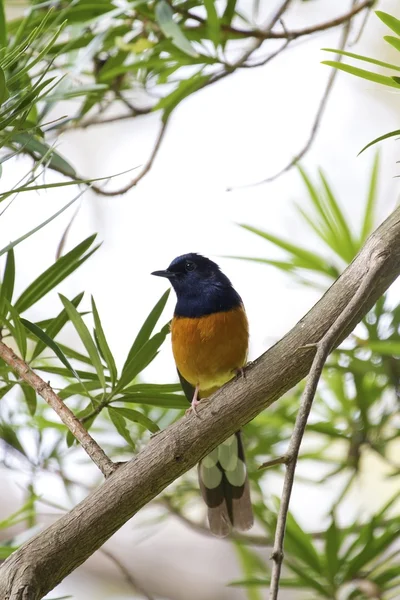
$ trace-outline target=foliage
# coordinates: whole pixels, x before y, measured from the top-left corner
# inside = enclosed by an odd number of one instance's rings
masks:
[[[322,63],[366,80],[396,89],[400,89],[400,77],[397,75],[386,75],[365,69],[360,68],[349,64],[336,61],[324,61]],[[375,13],[378,17],[395,35],[387,35],[383,38],[391,47],[400,52],[400,20],[393,16],[383,11],[376,11]],[[334,52],[351,59],[380,67],[385,70],[400,72],[400,65],[385,62],[378,59],[341,50],[334,50],[326,47],[325,51]],[[400,130],[395,130],[382,135],[370,142],[360,151],[360,153],[375,144],[386,139],[400,135]]]

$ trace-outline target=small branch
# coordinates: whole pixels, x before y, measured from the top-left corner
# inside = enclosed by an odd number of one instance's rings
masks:
[[[269,30],[272,28],[258,29],[241,29],[228,25],[221,25],[221,30],[246,38],[252,37],[263,41],[269,39],[295,39],[333,28],[343,24],[351,20],[356,15],[366,9],[370,8],[375,4],[376,0],[366,0],[355,6],[348,12],[333,19],[299,30],[285,30],[281,32],[276,32]],[[193,14],[188,11],[180,11],[174,6],[174,10],[198,22],[203,26],[207,22],[203,18]],[[282,7],[276,11],[278,15],[275,22],[279,20],[280,17],[284,12],[290,2],[284,2]],[[199,27],[187,28],[196,31]]]
[[[145,598],[148,600],[154,600],[154,598],[139,585],[132,576],[129,571],[121,561],[113,554],[108,550],[102,547],[101,551],[104,555],[116,565],[126,580],[132,587],[134,592],[139,592]]]
[[[367,271],[357,291],[337,318],[319,342],[315,343],[316,352],[302,397],[299,410],[287,453],[287,466],[278,518],[273,552],[271,557],[274,562],[271,575],[270,600],[277,600],[278,596],[280,576],[283,559],[283,545],[288,511],[298,455],[310,411],[324,365],[337,340],[355,316],[364,306],[373,289],[373,285],[383,267],[389,251],[371,254]]]
[[[257,182],[241,186],[237,186],[233,189],[241,189],[249,187],[253,187],[274,181],[284,174],[291,170],[308,152],[314,141],[319,128],[331,94],[338,72],[335,68],[331,70],[324,92],[318,106],[318,109],[314,119],[308,139],[300,151],[290,160],[288,164],[275,174]],[[339,49],[343,50],[346,46],[350,34],[351,20],[347,20],[345,24],[339,44]],[[344,58],[339,54],[334,57],[339,62]],[[233,188],[228,188],[227,191],[232,191]],[[291,41],[290,37],[287,42]]]
[[[267,469],[273,466],[283,464],[288,465],[290,458],[287,454],[281,456],[267,461],[262,464],[258,467],[258,470],[262,470]]]
[[[53,409],[72,434],[81,445],[91,459],[107,479],[116,469],[118,467],[113,463],[72,412],[46,382],[42,379],[30,368],[28,364],[16,355],[13,350],[0,341],[0,358],[14,370],[20,377],[24,381],[34,389]]]
[[[137,185],[142,178],[148,173],[152,166],[156,157],[164,137],[167,128],[169,116],[162,121],[161,128],[157,138],[151,154],[147,162],[143,167],[141,171],[137,177],[136,177],[124,187],[117,190],[111,191],[107,191],[93,185],[92,189],[97,193],[104,196],[115,196],[119,195],[124,194]]]

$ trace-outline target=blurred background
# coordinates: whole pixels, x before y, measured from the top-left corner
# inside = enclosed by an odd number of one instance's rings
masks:
[[[176,255],[196,251],[217,261],[242,296],[249,319],[251,336],[250,361],[266,351],[308,311],[352,258],[368,232],[389,215],[398,202],[398,141],[390,140],[359,155],[366,143],[398,126],[399,94],[396,89],[338,72],[314,141],[301,160],[303,176],[296,166],[270,182],[260,183],[283,170],[308,141],[332,68],[320,62],[335,58],[321,48],[339,48],[343,27],[332,27],[300,38],[262,67],[241,69],[183,99],[168,117],[168,126],[149,173],[123,195],[105,196],[83,186],[52,187],[20,193],[0,216],[2,246],[15,240],[54,214],[83,189],[84,193],[69,209],[15,248],[16,275],[13,298],[18,298],[31,283],[54,263],[61,239],[63,256],[94,232],[102,246],[77,270],[23,313],[30,322],[41,323],[63,310],[57,291],[71,299],[84,290],[79,312],[91,311],[90,298],[93,294],[117,366],[120,370],[142,324],[166,288],[166,282],[150,276],[151,271],[165,268]],[[288,568],[281,598],[321,598],[324,592],[301,580],[301,572],[326,587],[323,571],[337,550],[337,569],[328,598],[400,598],[394,570],[398,563],[399,469],[398,412],[400,287],[397,281],[372,315],[329,361],[302,450],[291,505],[293,521],[288,540]],[[256,472],[263,459],[281,455],[288,442],[302,388],[302,383],[244,430],[258,521],[247,539],[218,540],[209,535],[194,472],[190,472],[117,532],[101,549],[48,596],[121,600],[134,598],[211,600],[267,598],[270,548],[284,471],[281,467]],[[65,445],[65,428],[45,425],[58,419],[40,404],[32,417],[20,393],[1,394],[0,413],[3,430],[0,513],[2,544],[15,546],[81,500],[101,479],[80,448]],[[119,190],[137,176],[151,155],[162,124],[162,110],[83,128],[71,119],[82,104],[82,95],[50,101],[45,122],[60,120],[60,127],[46,130],[45,140],[86,180],[132,170],[107,182],[95,182],[102,190]],[[382,39],[391,32],[374,11],[361,11],[351,22],[347,50],[396,64],[397,50]],[[291,1],[275,31],[299,30],[347,14],[354,6],[347,0]],[[127,460],[147,442],[150,432],[139,423],[127,423],[135,448],[125,442],[107,414],[101,414],[90,431],[114,459]],[[393,534],[387,545],[345,575],[346,568],[364,549],[353,541],[388,502],[384,518]],[[168,336],[156,357],[136,379],[137,383],[174,384],[177,380]],[[138,107],[153,105],[175,85],[166,75],[166,85],[156,81],[149,92],[135,72],[119,93],[129,102]],[[262,27],[283,3],[246,0],[235,2],[237,28]],[[337,215],[330,244],[310,227],[299,208],[317,225],[328,204],[331,191],[355,243],[345,248],[346,230]],[[119,405],[137,409],[162,429],[184,413],[179,399],[164,406],[161,401]],[[70,80],[85,84],[95,59],[105,59],[87,46],[77,49],[62,65]],[[22,151],[2,165],[1,192],[8,192],[32,167],[32,158]],[[85,349],[71,322],[56,336],[57,341],[84,354]],[[224,56],[232,62],[255,41],[251,38],[229,41]],[[7,21],[20,21],[33,7],[22,3],[5,2]],[[83,24],[71,21],[62,35],[79,36],[96,30],[96,17]],[[51,371],[40,373],[58,390],[74,384],[74,380]],[[320,563],[320,579],[301,559],[310,543]],[[257,61],[278,50],[283,40],[270,40],[252,56]],[[35,184],[66,182],[64,175],[48,167]],[[320,261],[320,267],[302,262],[286,241],[309,252]],[[398,1],[382,0],[373,7],[400,18]],[[115,97],[101,118],[118,117],[126,108]],[[341,549],[331,550],[325,533],[340,528]],[[175,299],[171,292],[159,323],[162,327],[172,316]],[[69,396],[69,406],[79,412],[87,405],[77,392]],[[193,1],[193,13],[210,20],[210,8]],[[37,4],[36,11],[61,10],[62,2]],[[41,364],[61,365],[48,349],[41,355]],[[135,10],[133,2],[109,2],[120,10]],[[192,77],[193,65],[185,63],[179,79]],[[6,521],[21,506],[24,518]],[[227,2],[212,3],[221,17]],[[378,577],[389,564],[394,577]],[[243,228],[242,224],[268,233],[264,236]],[[235,580],[253,582],[233,587],[226,585]],[[212,54],[210,42],[205,41],[202,52]],[[355,553],[340,561],[353,543]],[[17,436],[23,452],[16,445],[9,428]],[[259,258],[265,262],[230,257]],[[312,201],[312,190],[321,203]],[[379,539],[381,528],[370,539]],[[319,174],[321,168],[330,187]]]

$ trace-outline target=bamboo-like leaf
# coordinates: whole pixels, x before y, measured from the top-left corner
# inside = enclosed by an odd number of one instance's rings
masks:
[[[55,319],[51,319],[49,324],[45,328],[46,334],[52,339],[54,339],[68,321],[68,316],[67,312],[64,308]],[[45,348],[47,346],[43,340],[39,340],[36,345],[32,353],[32,360],[38,357]],[[84,292],[80,292],[71,302],[77,309],[83,297]]]
[[[48,144],[31,134],[23,132],[14,134],[11,139],[12,141],[17,143],[24,147],[25,151],[30,152],[41,157],[49,156],[48,164],[50,168],[53,168],[59,172],[69,177],[76,177],[76,170],[56,151]]]
[[[164,408],[179,409],[184,409],[188,408],[188,401],[184,395],[175,393],[168,394],[139,392],[127,392],[130,387],[125,389],[123,395],[112,400],[112,402],[122,401],[125,402],[152,406]]]
[[[385,12],[379,10],[374,13],[381,19],[381,21],[385,24],[391,29],[399,36],[400,36],[400,20],[393,16]]]
[[[127,358],[123,367],[123,372],[126,366],[149,339],[164,309],[170,293],[170,289],[168,289],[162,296],[151,311],[143,324],[136,337],[129,351]]]
[[[395,82],[392,77],[386,76],[355,67],[347,64],[335,61],[322,61],[322,64],[333,67],[344,72],[351,74],[366,80],[398,89],[400,88],[400,84]]]
[[[163,327],[160,332],[156,334],[145,343],[138,352],[131,356],[130,360],[126,361],[122,371],[121,376],[115,389],[114,393],[120,392],[126,386],[134,380],[140,372],[144,370],[147,365],[154,359],[157,354],[158,350],[164,341],[170,330],[169,323]]]
[[[317,255],[307,250],[262,230],[244,224],[240,224],[241,227],[263,238],[282,249],[286,251],[295,258],[297,259],[297,265],[306,268],[328,274],[330,274],[330,267],[326,264],[324,260]]]
[[[81,316],[71,301],[61,294],[58,294],[66,310],[68,315],[87,351],[103,388],[106,389],[106,383],[103,366],[95,344],[90,334],[88,329]]]
[[[26,384],[21,384],[21,388],[24,395],[27,406],[31,416],[34,416],[36,411],[37,405],[37,399],[36,392],[33,388]]]
[[[97,246],[85,255],[85,252],[89,249],[96,237],[96,234],[89,237],[65,255],[60,258],[49,268],[36,279],[21,295],[15,304],[15,308],[21,313],[34,304],[86,261],[89,257],[99,246]]]
[[[133,449],[135,448],[135,444],[132,439],[128,429],[126,425],[125,418],[118,413],[117,410],[111,407],[108,407],[108,413],[111,420],[119,434],[123,437],[130,447]]]
[[[329,48],[323,48],[324,51],[330,52],[351,58],[379,66],[395,70],[400,71],[400,66],[382,61],[372,58],[342,50],[338,50]],[[325,64],[327,63],[322,63]]]
[[[81,195],[87,190],[83,190],[72,200],[48,219],[36,227],[13,242],[12,242],[2,249],[0,251],[0,256],[7,252],[26,239],[44,227],[54,219],[64,212],[68,208],[81,197]]]
[[[193,57],[197,57],[198,55],[178,25],[174,20],[174,14],[169,4],[164,0],[159,0],[155,6],[155,13],[156,19],[162,31],[168,40],[169,38],[173,44],[183,52]]]
[[[0,320],[3,315],[6,317],[7,316],[6,305],[6,300],[11,304],[13,294],[15,278],[15,261],[13,249],[10,249],[7,254],[7,259],[4,271],[3,278],[1,285],[0,296]]]
[[[382,38],[386,41],[396,49],[396,50],[400,52],[400,39],[396,37],[392,36],[384,36],[384,38]]]
[[[77,373],[71,365],[58,344],[45,332],[37,325],[21,317],[21,323],[39,339],[47,346],[53,350],[53,351],[60,360],[67,368],[74,377],[79,380],[79,377]]]
[[[103,357],[108,367],[110,373],[112,386],[114,386],[115,382],[117,378],[117,370],[114,358],[112,354],[105,336],[104,332],[93,296],[92,295],[91,301],[92,305],[92,309],[95,326],[95,331],[97,342],[98,342],[99,350]]]
[[[335,519],[333,517],[331,524],[327,530],[325,536],[325,555],[327,566],[327,570],[330,581],[334,583],[339,571],[340,565],[339,555],[341,542],[340,533],[336,525]]]
[[[127,420],[137,423],[144,427],[153,433],[157,433],[160,429],[157,424],[145,415],[139,411],[128,408],[118,407],[113,406],[111,411],[115,412],[115,411]]]
[[[27,339],[26,332],[23,326],[22,320],[19,315],[15,307],[11,305],[9,301],[5,299],[6,310],[8,309],[9,312],[14,325],[11,331],[21,353],[21,357],[25,360],[27,351]]]
[[[400,130],[395,130],[391,132],[390,132],[379,137],[370,142],[365,146],[361,150],[358,155],[359,155],[365,151],[365,150],[379,142],[389,138],[392,137],[399,136],[400,134]]]
[[[220,30],[219,19],[214,0],[204,0],[204,4],[206,9],[207,15],[207,24],[209,36],[213,43],[216,48],[218,47],[220,38]]]

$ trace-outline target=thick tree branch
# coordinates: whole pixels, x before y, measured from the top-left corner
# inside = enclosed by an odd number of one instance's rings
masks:
[[[361,309],[367,301],[376,279],[379,275],[385,262],[388,252],[383,250],[377,254],[368,266],[368,270],[355,294],[343,311],[333,323],[320,341],[309,346],[317,349],[311,368],[307,383],[301,398],[300,407],[284,462],[287,466],[279,512],[272,556],[273,562],[270,590],[270,600],[277,600],[278,596],[281,568],[284,556],[283,548],[287,517],[299,451],[319,381],[326,361],[335,344],[336,339],[352,320],[354,313]]]
[[[12,349],[0,341],[0,358],[12,368],[20,377],[24,381],[34,389],[53,409],[80,444],[106,478],[113,473],[117,467],[108,457],[102,449],[83,426],[78,419],[47,383],[32,370],[29,365],[15,354]]]
[[[252,364],[246,371],[246,379],[238,379],[229,383],[213,395],[211,402],[200,405],[200,420],[194,416],[184,417],[153,438],[139,454],[119,469],[88,497],[44,531],[36,535],[8,558],[0,568],[0,598],[10,600],[39,600],[65,577],[81,564],[131,517],[177,478],[193,466],[219,444],[275,401],[304,377],[310,369],[313,356],[309,349],[301,349],[308,344],[314,344],[320,341],[351,301],[373,265],[380,256],[385,257],[370,295],[364,305],[355,309],[350,320],[338,335],[335,346],[341,342],[400,274],[400,206],[372,235],[352,263],[319,301],[286,336]]]

